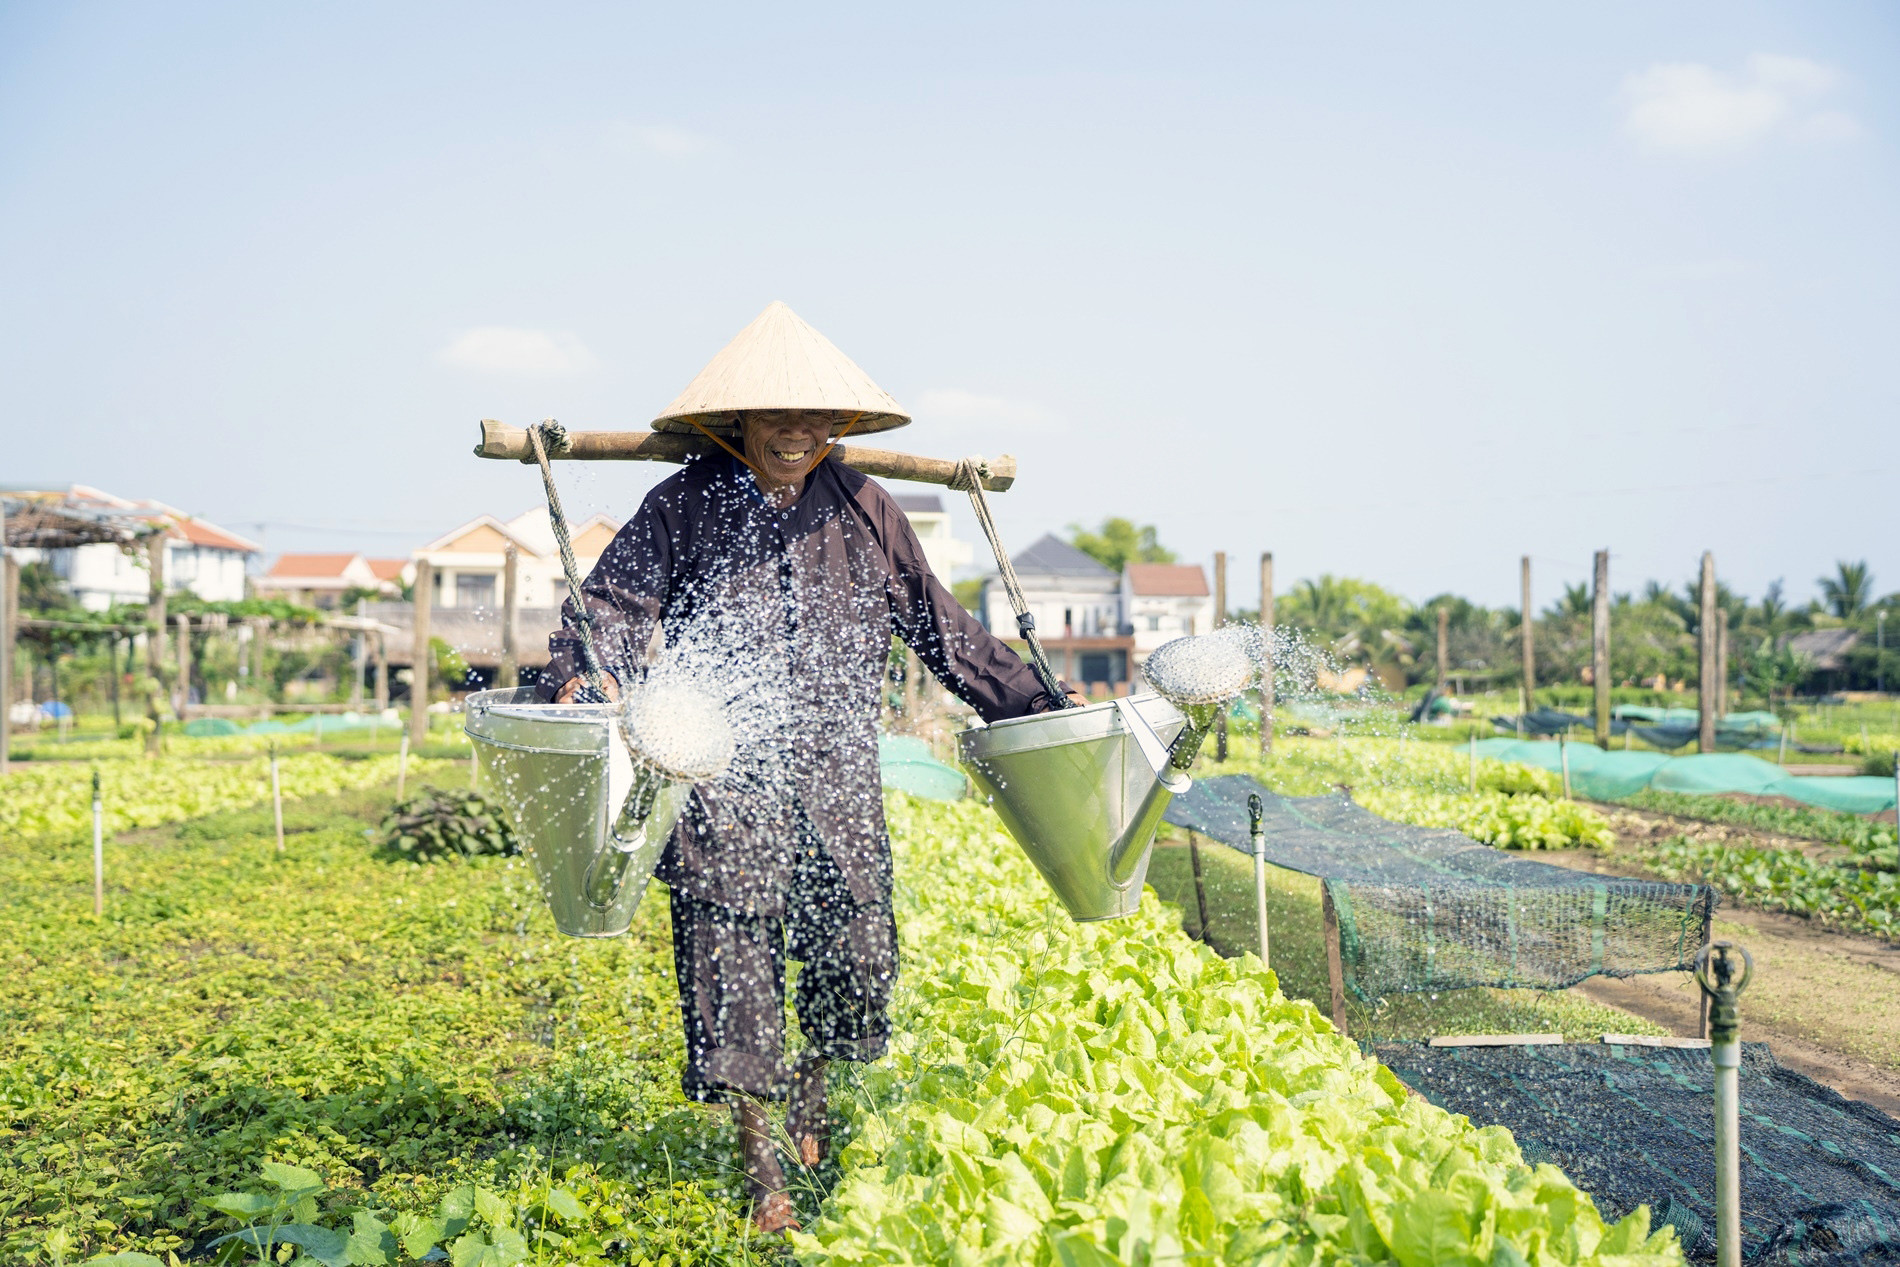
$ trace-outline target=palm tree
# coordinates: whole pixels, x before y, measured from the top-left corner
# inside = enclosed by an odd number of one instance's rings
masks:
[[[1835,616],[1845,620],[1865,610],[1872,591],[1872,578],[1866,560],[1851,563],[1838,560],[1834,577],[1820,577],[1818,581],[1825,607]]]
[[[1592,597],[1589,587],[1585,584],[1580,582],[1573,584],[1566,584],[1562,598],[1546,610],[1546,617],[1552,619],[1586,616],[1590,614],[1592,609]]]

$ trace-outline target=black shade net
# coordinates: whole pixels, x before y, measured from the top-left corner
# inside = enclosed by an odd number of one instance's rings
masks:
[[[1709,1051],[1600,1045],[1431,1048],[1422,1043],[1377,1045],[1375,1055],[1409,1086],[1435,1104],[1479,1122],[1510,1128],[1528,1162],[1556,1164],[1594,1199],[1607,1218],[1618,1218],[1645,1204],[1655,1221],[1673,1223],[1690,1259],[1710,1262],[1715,1254],[1713,1072]],[[1747,1043],[1740,1072],[1742,1225],[1746,1261],[1770,1267],[1900,1264],[1900,1122],[1779,1065],[1765,1044]]]

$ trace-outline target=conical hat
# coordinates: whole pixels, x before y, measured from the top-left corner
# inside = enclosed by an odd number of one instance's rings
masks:
[[[750,412],[797,411],[830,415],[834,431],[855,420],[853,436],[905,426],[912,420],[896,401],[828,340],[781,302],[773,302],[721,350],[685,389],[653,422],[654,431],[697,433],[689,418],[707,429],[725,435],[737,435],[740,415]]]

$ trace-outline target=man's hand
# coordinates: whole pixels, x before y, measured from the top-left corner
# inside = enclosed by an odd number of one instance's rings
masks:
[[[564,683],[556,694],[555,703],[571,703],[578,692],[586,684],[584,677],[576,676]],[[617,702],[620,698],[620,690],[617,680],[610,674],[602,674],[602,688],[609,700]]]
[[[1087,707],[1092,702],[1073,690],[1071,690],[1066,693],[1066,697],[1072,707]]]

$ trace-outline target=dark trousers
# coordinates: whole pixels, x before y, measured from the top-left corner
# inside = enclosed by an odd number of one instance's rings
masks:
[[[808,1055],[855,1061],[872,1061],[884,1055],[890,1031],[887,1008],[897,969],[896,926],[888,898],[870,906],[857,904],[837,867],[814,834],[800,840],[784,918],[749,915],[670,891],[676,974],[687,1049],[681,1086],[690,1099],[718,1102],[734,1098],[783,1099],[790,1085],[790,1068],[785,1058],[785,982],[787,958],[801,962],[793,999]]]

